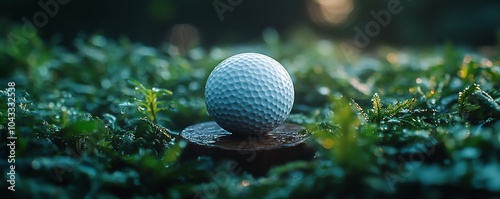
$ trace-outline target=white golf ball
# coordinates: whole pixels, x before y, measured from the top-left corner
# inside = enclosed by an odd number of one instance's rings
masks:
[[[294,89],[292,80],[285,68],[277,61],[265,55],[256,53],[243,53],[232,56],[223,61],[211,72],[206,83],[205,92],[205,101],[208,112],[219,126],[232,133],[242,135],[263,134],[273,130],[286,120],[292,108],[294,100]]]

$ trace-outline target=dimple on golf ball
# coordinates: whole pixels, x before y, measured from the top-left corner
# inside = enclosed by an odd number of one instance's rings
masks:
[[[228,58],[215,67],[209,76],[205,88],[205,101],[208,112],[219,126],[234,134],[247,135],[263,134],[271,131],[277,127],[286,120],[292,108],[294,100],[294,89],[292,80],[285,68],[277,61],[265,55],[257,53],[241,53]]]

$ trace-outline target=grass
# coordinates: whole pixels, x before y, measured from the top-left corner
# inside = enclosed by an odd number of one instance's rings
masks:
[[[424,49],[400,49],[380,46],[370,54],[355,55],[345,54],[335,42],[324,40],[299,29],[291,35],[263,35],[263,40],[254,44],[215,47],[208,49],[196,47],[183,55],[170,50],[173,46],[154,48],[131,42],[126,38],[114,40],[98,35],[76,37],[72,49],[58,45],[57,41],[43,41],[37,37],[13,47],[6,39],[0,40],[0,62],[1,84],[7,88],[7,82],[16,82],[16,133],[18,137],[16,149],[16,196],[23,198],[73,198],[77,197],[98,198],[121,198],[125,197],[148,198],[283,198],[294,197],[333,198],[337,197],[378,198],[451,198],[470,197],[493,198],[500,190],[500,106],[500,55],[498,50],[483,54],[446,44],[439,47]],[[294,81],[296,97],[294,108],[288,121],[306,126],[314,134],[310,144],[318,150],[315,160],[310,162],[294,162],[274,168],[266,176],[255,178],[245,173],[239,175],[227,170],[226,165],[204,158],[188,162],[181,162],[177,159],[187,143],[176,136],[186,126],[210,119],[204,104],[203,94],[205,81],[213,68],[222,60],[234,54],[246,51],[260,52],[275,58],[285,66]],[[0,93],[0,135],[7,138],[7,93],[3,89]],[[7,140],[0,139],[1,157],[7,157]],[[2,172],[7,173],[9,165],[5,158],[0,161]],[[0,187],[8,187],[7,181],[1,180]],[[10,31],[22,31],[17,27],[9,27]]]

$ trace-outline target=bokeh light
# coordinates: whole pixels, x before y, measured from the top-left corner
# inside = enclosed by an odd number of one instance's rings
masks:
[[[313,22],[321,26],[334,26],[339,25],[345,22],[348,18],[354,7],[353,0],[311,0],[307,2],[308,13]]]

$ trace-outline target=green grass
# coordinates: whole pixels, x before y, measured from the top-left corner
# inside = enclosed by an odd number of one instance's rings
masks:
[[[75,37],[73,49],[62,47],[54,41],[42,41],[36,37],[18,46],[13,46],[5,39],[0,40],[1,85],[7,88],[7,82],[16,82],[16,130],[17,135],[16,162],[17,181],[15,194],[20,197],[61,198],[89,197],[112,198],[134,197],[141,198],[191,198],[195,196],[223,198],[303,198],[307,196],[315,198],[415,198],[470,197],[491,198],[500,191],[500,91],[500,55],[498,48],[487,55],[446,44],[439,47],[423,49],[401,49],[380,46],[370,54],[346,55],[337,43],[320,39],[302,30],[298,30],[289,35],[262,35],[265,39],[254,44],[215,47],[208,49],[197,47],[185,54],[174,54],[167,45],[161,48],[153,48],[134,43],[125,38],[114,40],[98,35]],[[222,60],[234,54],[246,51],[262,52],[280,61],[290,73],[295,85],[296,98],[294,108],[288,121],[306,126],[313,135],[310,145],[318,150],[315,160],[308,162],[294,162],[274,168],[266,176],[255,178],[246,173],[237,175],[227,170],[226,165],[204,158],[189,162],[178,162],[178,157],[186,143],[176,136],[186,126],[210,119],[204,104],[203,94],[205,81],[213,68]],[[7,93],[2,89],[0,96],[1,157],[7,157],[7,97]],[[4,173],[8,172],[6,158],[1,158],[0,165]],[[7,182],[1,180],[2,193],[6,192]],[[222,182],[214,176],[226,176]],[[13,26],[9,31],[22,31]]]

